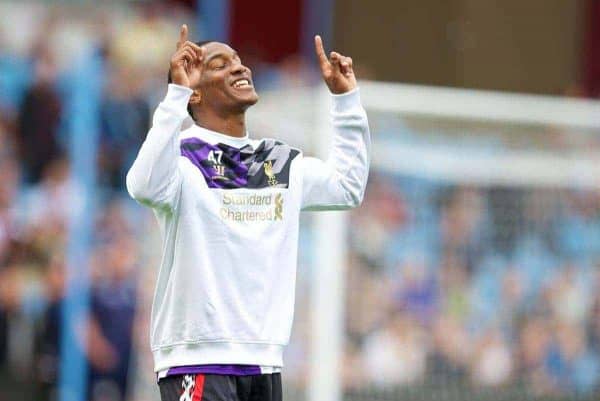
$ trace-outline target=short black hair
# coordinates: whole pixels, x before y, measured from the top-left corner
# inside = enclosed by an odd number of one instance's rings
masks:
[[[201,47],[209,43],[216,42],[213,40],[205,40],[207,41],[203,41],[193,42],[197,45]],[[191,106],[188,102],[187,108],[188,114],[194,119]],[[171,70],[169,67],[168,76],[168,84],[171,84],[172,82]]]

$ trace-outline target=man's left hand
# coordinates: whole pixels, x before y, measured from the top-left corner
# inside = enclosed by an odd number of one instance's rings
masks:
[[[331,52],[328,60],[325,53],[321,37],[318,34],[315,38],[315,48],[321,71],[322,76],[330,91],[334,94],[341,94],[352,90],[356,88],[357,84],[352,65],[352,59],[335,52]]]

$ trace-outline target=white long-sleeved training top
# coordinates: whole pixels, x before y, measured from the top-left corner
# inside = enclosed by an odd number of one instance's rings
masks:
[[[152,126],[127,176],[126,183],[129,194],[140,203],[152,207],[160,228],[163,253],[153,301],[150,337],[156,372],[179,366],[211,364],[237,364],[281,367],[283,348],[289,341],[293,317],[299,222],[300,210],[340,210],[358,206],[362,201],[368,177],[370,138],[366,114],[360,103],[359,90],[332,96],[333,146],[327,161],[305,156],[300,151],[274,139],[237,138],[204,129],[194,124],[186,110],[192,90],[170,83],[166,96],[154,113]]]

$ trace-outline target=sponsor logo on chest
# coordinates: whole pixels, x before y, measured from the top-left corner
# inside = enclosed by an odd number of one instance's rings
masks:
[[[284,199],[282,193],[277,193],[261,194],[257,193],[253,194],[237,194],[224,192],[222,195],[222,206],[219,212],[221,219],[225,220],[242,222],[267,221],[274,221],[283,220],[283,209]]]

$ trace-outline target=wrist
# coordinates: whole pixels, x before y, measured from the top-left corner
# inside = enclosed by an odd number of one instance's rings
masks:
[[[353,84],[350,84],[346,86],[331,86],[327,85],[329,90],[332,95],[341,95],[352,92],[353,91],[357,89],[358,85],[357,84],[351,85]]]
[[[189,87],[189,80],[186,73],[177,68],[178,69],[172,68],[171,68],[169,76],[170,78],[171,83],[176,84],[182,86]]]

